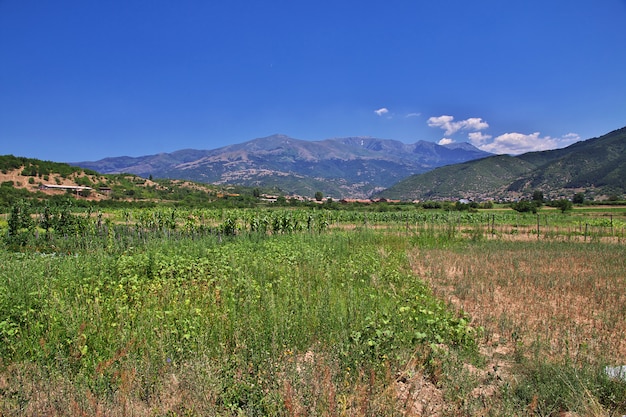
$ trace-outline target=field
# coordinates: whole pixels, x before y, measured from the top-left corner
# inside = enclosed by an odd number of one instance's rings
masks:
[[[213,210],[155,209],[75,212],[67,208],[17,206],[0,220],[3,239],[0,255],[0,416],[264,416],[623,415],[626,411],[626,383],[605,373],[606,367],[626,365],[626,217],[621,209],[562,212],[544,210],[538,215],[491,210],[474,213],[415,210],[391,212],[334,211],[305,209],[249,209]]]

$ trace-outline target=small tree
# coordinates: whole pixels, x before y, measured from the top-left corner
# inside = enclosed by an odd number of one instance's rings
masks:
[[[566,199],[561,199],[559,200],[558,200],[553,203],[555,207],[560,209],[562,213],[572,210],[573,206],[573,204],[570,200]]]
[[[539,207],[537,205],[535,201],[520,200],[519,202],[511,204],[511,206],[515,211],[520,212],[528,212],[537,213]]]
[[[584,193],[580,192],[574,195],[572,201],[575,204],[584,204],[585,197]]]
[[[455,209],[458,211],[469,211],[470,209],[470,204],[468,203],[464,203],[460,201],[457,201],[455,204]]]
[[[323,199],[323,193],[321,191],[317,191],[314,196],[316,201],[322,201]]]
[[[35,226],[34,222],[31,216],[30,205],[26,202],[21,200],[12,206],[7,222],[8,230],[7,243],[23,246],[27,243],[30,232]]]

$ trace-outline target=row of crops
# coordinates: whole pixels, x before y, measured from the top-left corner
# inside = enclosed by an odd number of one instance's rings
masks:
[[[0,219],[0,229],[5,241],[11,248],[30,247],[43,252],[60,246],[66,251],[80,237],[82,247],[106,245],[110,247],[151,237],[198,236],[210,235],[221,236],[232,236],[243,233],[264,234],[288,234],[301,232],[320,233],[330,227],[339,227],[346,225],[357,227],[396,227],[417,232],[440,228],[444,228],[455,234],[463,230],[474,237],[529,233],[538,237],[559,235],[592,237],[609,236],[624,238],[626,223],[624,216],[609,214],[599,215],[572,213],[565,214],[555,211],[547,211],[541,214],[519,213],[509,210],[500,211],[488,210],[474,213],[449,211],[413,210],[378,212],[300,208],[295,209],[277,208],[251,209],[196,209],[162,208],[132,209],[101,211],[91,208],[74,209],[69,205],[53,207],[46,205],[35,206],[27,202],[19,202],[13,205],[5,223]]]

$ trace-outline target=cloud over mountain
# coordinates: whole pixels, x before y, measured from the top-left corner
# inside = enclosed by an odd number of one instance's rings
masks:
[[[481,143],[470,138],[472,144],[485,151],[498,154],[509,154],[516,155],[528,152],[562,148],[580,140],[579,136],[575,134],[568,134],[560,138],[553,138],[549,136],[540,136],[539,132],[528,134],[517,133],[506,133],[496,137],[491,143]]]
[[[494,138],[493,135],[482,132],[491,126],[481,118],[470,118],[463,120],[455,121],[453,116],[447,115],[430,117],[427,122],[429,127],[439,128],[445,131],[445,137],[438,142],[440,145],[449,144],[456,141],[450,137],[461,131],[468,131],[467,138],[472,145],[484,151],[497,154],[510,154],[515,155],[535,151],[540,151],[565,147],[574,143],[580,140],[580,135],[573,133],[569,133],[560,137],[556,138],[548,136],[541,136],[540,132],[535,132],[531,134],[527,134],[516,132],[510,132],[499,135]]]

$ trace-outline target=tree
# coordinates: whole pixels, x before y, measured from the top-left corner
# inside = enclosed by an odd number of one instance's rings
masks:
[[[585,194],[581,192],[574,194],[572,201],[575,204],[584,204],[585,196]]]
[[[317,191],[314,196],[316,201],[322,201],[323,199],[323,193],[321,191]]]
[[[535,190],[533,193],[532,197],[532,201],[539,207],[541,207],[543,205],[544,201],[544,195],[542,191],[540,190]]]
[[[35,225],[31,215],[30,205],[22,199],[12,206],[7,222],[8,230],[8,234],[6,237],[6,242],[10,244],[14,244],[18,246],[23,246],[27,243],[30,232],[34,227]]]
[[[511,204],[511,206],[515,211],[520,212],[528,212],[537,213],[538,208],[539,208],[536,202],[534,201],[521,200],[519,202]]]
[[[455,204],[455,209],[458,211],[469,211],[470,207],[471,206],[467,203],[464,203],[460,201],[457,201]]]
[[[555,200],[554,205],[555,207],[560,209],[563,214],[567,211],[572,210],[573,206],[573,204],[570,200],[566,199],[561,199],[556,201]]]

